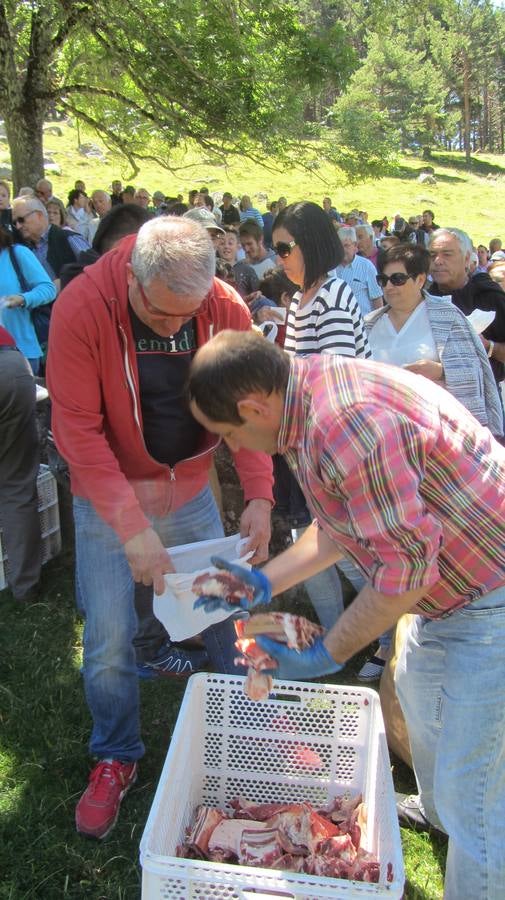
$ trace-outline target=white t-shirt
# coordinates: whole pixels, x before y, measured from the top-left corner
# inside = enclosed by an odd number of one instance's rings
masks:
[[[347,356],[367,358],[371,356],[363,320],[356,300],[349,286],[339,278],[328,279],[319,289],[317,293],[303,308],[299,307],[302,292],[295,292],[288,311],[284,349],[291,354],[306,355],[316,353],[330,353]]]
[[[373,359],[377,361],[400,366],[415,362],[421,359],[426,359],[439,362],[439,357],[431,328],[425,303],[421,302],[403,325],[401,329],[397,332],[390,319],[388,313],[384,313],[368,333],[368,337]]]
[[[268,255],[265,259],[261,261],[256,263],[251,262],[247,263],[253,268],[257,275],[260,280],[265,274],[267,272],[275,268],[276,264],[276,259],[275,255]]]

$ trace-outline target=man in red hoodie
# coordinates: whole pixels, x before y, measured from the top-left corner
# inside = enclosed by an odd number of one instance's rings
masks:
[[[79,598],[85,615],[83,674],[87,701],[94,721],[89,750],[99,760],[76,810],[77,830],[87,835],[103,839],[115,824],[123,796],[136,778],[137,760],[145,753],[140,734],[138,683],[133,639],[137,629],[133,582],[152,585],[157,595],[164,591],[164,574],[173,570],[166,546],[223,536],[223,528],[207,478],[217,440],[193,419],[186,400],[185,386],[191,360],[197,348],[222,329],[249,330],[251,323],[248,309],[233,289],[214,278],[215,257],[211,240],[199,224],[182,218],[160,217],[145,224],[136,235],[129,236],[65,288],[53,310],[47,376],[53,407],[53,432],[58,448],[70,467],[76,531],[76,575]],[[262,453],[241,450],[234,456],[246,505],[241,521],[241,533],[247,536],[256,561],[267,559],[272,495],[271,460]],[[233,672],[233,626],[230,620],[205,630],[203,637],[210,662],[217,671]]]

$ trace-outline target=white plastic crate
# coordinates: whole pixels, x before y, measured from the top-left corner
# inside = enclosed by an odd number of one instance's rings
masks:
[[[38,507],[42,540],[42,565],[59,553],[61,549],[61,538],[57,486],[57,482],[47,465],[41,465],[37,479]],[[3,531],[0,526],[0,590],[4,589],[7,585],[8,559],[3,543]]]
[[[140,856],[143,869],[142,900],[287,900],[350,900],[364,897],[401,898],[405,876],[387,745],[378,695],[370,689],[294,682],[273,682],[274,695],[264,702],[252,702],[244,695],[242,677],[198,673],[189,679],[172,740],[140,846]],[[191,822],[198,804],[229,808],[231,800],[240,795],[253,802],[306,801],[322,806],[334,795],[362,793],[368,809],[368,831],[363,846],[378,856],[381,871],[378,885],[257,868],[176,858],[176,846],[183,842],[186,828]],[[300,760],[299,746],[310,748],[321,759],[318,769]]]

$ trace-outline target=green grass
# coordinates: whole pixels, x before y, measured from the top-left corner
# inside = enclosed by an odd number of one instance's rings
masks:
[[[228,189],[235,194],[249,193],[253,198],[259,193],[266,193],[271,200],[285,194],[289,201],[309,199],[321,202],[324,195],[330,194],[336,206],[344,212],[355,207],[368,210],[370,220],[387,214],[391,218],[397,210],[407,217],[427,207],[434,210],[437,223],[461,227],[469,233],[476,244],[497,236],[505,237],[505,157],[480,154],[472,158],[471,168],[467,171],[463,154],[435,152],[431,161],[437,177],[437,186],[421,185],[416,180],[424,162],[412,156],[402,158],[396,175],[379,180],[367,180],[352,186],[345,183],[341,172],[327,164],[322,164],[314,171],[299,169],[271,171],[246,159],[230,159],[227,164],[189,147],[180,149],[171,160],[174,171],[169,172],[152,163],[144,165],[135,179],[135,185],[147,187],[151,192],[158,188],[173,196],[181,193],[186,197],[189,189],[207,184],[212,191]],[[56,194],[64,199],[77,178],[84,179],[89,192],[96,188],[109,188],[112,178],[129,178],[128,168],[110,153],[105,163],[83,157],[77,152],[78,140],[77,129],[63,124],[63,137],[45,136],[45,153],[61,166],[61,176],[51,176]],[[9,161],[7,144],[0,142],[0,164]],[[81,142],[91,140],[100,145],[95,136],[80,129]],[[497,180],[487,180],[487,175],[498,176]],[[260,209],[264,209],[264,201],[257,201]],[[317,160],[317,143],[313,155]]]
[[[7,590],[1,596],[0,670],[0,900],[140,900],[140,876],[138,846],[175,723],[185,685],[168,679],[142,683],[142,731],[147,751],[141,767],[139,780],[126,799],[116,828],[104,843],[88,841],[75,834],[73,809],[86,781],[89,768],[87,749],[90,721],[84,698],[79,670],[81,655],[81,624],[74,611],[71,556],[66,552],[43,569],[43,602],[26,607],[16,604]],[[408,882],[405,897],[409,900],[439,900],[442,896],[442,877],[445,849],[436,839],[402,830]],[[398,790],[414,790],[413,774],[402,764],[394,763],[393,772]],[[356,659],[334,680],[354,682],[359,663]]]

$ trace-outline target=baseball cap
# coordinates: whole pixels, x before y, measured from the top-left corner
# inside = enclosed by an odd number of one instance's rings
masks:
[[[490,258],[490,261],[494,261],[505,260],[505,251],[501,250],[498,250],[493,253]]]
[[[223,234],[225,233],[223,228],[218,225],[214,216],[211,211],[204,207],[197,207],[191,209],[184,213],[183,218],[187,218],[200,223],[205,228],[209,230],[215,230]]]

